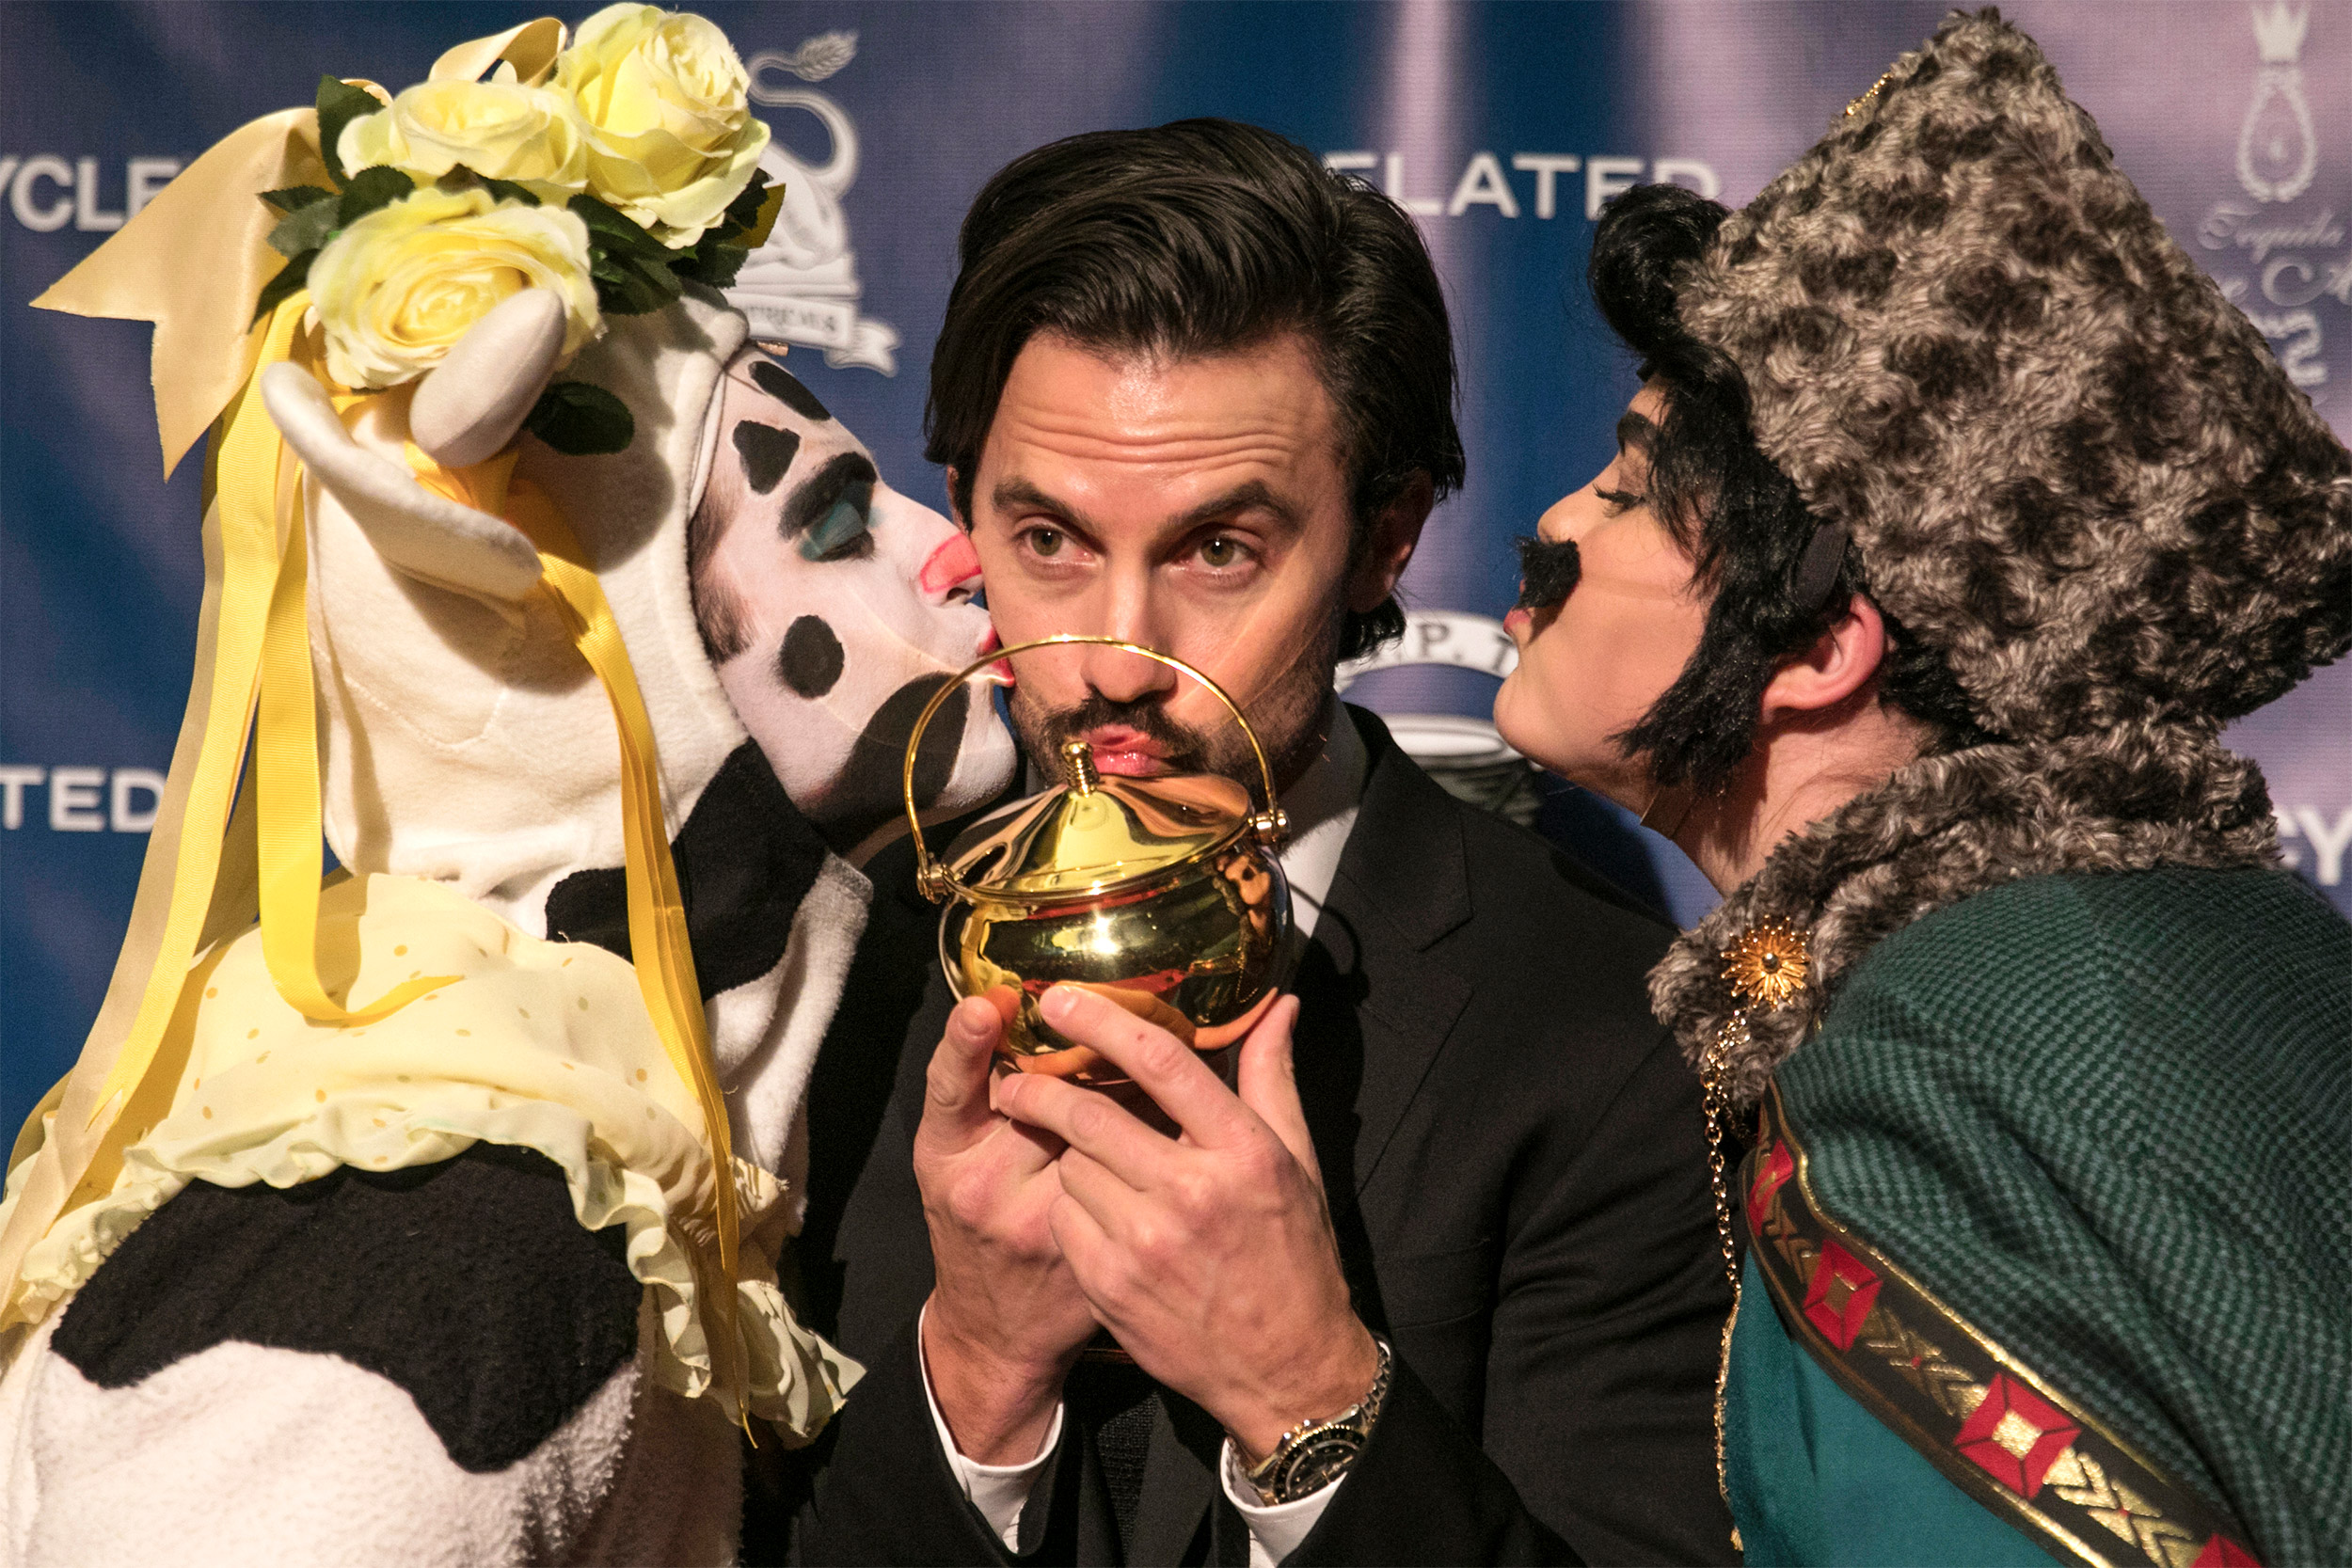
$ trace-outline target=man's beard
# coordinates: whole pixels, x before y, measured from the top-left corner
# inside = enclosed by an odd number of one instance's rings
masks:
[[[1065,710],[1041,711],[1024,687],[1014,687],[1009,705],[1013,726],[1030,765],[1047,781],[1061,778],[1060,745],[1098,728],[1123,726],[1147,737],[1158,747],[1162,770],[1172,773],[1213,773],[1235,779],[1257,793],[1262,786],[1257,757],[1241,727],[1227,715],[1205,730],[1183,724],[1168,716],[1165,695],[1120,703],[1095,692]],[[1327,738],[1323,730],[1337,647],[1337,619],[1322,635],[1312,639],[1254,691],[1228,689],[1254,727],[1279,788],[1288,789],[1322,752]],[[1189,676],[1178,674],[1179,690],[1193,684]]]

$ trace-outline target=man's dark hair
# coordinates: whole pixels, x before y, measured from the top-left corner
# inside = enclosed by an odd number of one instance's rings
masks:
[[[1619,740],[1629,752],[1647,753],[1657,782],[1708,792],[1722,787],[1753,748],[1761,695],[1780,665],[1826,631],[1855,593],[1869,593],[1851,548],[1825,596],[1797,593],[1800,569],[1819,525],[1793,484],[1756,444],[1745,380],[1730,358],[1687,333],[1677,315],[1677,280],[1705,252],[1729,212],[1722,204],[1673,184],[1636,186],[1611,201],[1597,229],[1588,272],[1591,292],[1610,326],[1639,358],[1642,378],[1661,385],[1665,407],[1647,451],[1649,506],[1715,592],[1698,647],[1677,679]],[[1935,751],[1955,750],[1985,740],[1942,657],[1881,609],[1890,638],[1882,674],[1881,700],[1929,724]]]
[[[1454,416],[1455,374],[1448,319],[1436,272],[1417,230],[1394,204],[1359,182],[1328,170],[1307,150],[1264,129],[1205,118],[1148,129],[1089,133],[1048,144],[1007,165],[979,193],[960,232],[960,268],[933,356],[926,414],[927,459],[955,468],[954,502],[969,526],[976,469],[1007,378],[1022,347],[1041,331],[1092,349],[1190,357],[1233,352],[1294,330],[1310,343],[1339,420],[1359,549],[1373,519],[1422,474],[1440,499],[1462,483],[1465,462]],[[1338,655],[1352,658],[1402,633],[1404,614],[1392,597],[1368,615],[1346,614]]]

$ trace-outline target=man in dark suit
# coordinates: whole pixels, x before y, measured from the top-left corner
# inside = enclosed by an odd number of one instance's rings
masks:
[[[1232,1089],[1167,1036],[1082,994],[1048,1000],[1049,1020],[1120,1062],[1184,1132],[1180,1142],[1088,1090],[1041,1078],[992,1079],[994,1013],[951,1003],[904,845],[871,862],[877,905],[811,1090],[810,1215],[798,1249],[805,1313],[870,1372],[816,1450],[755,1462],[746,1541],[819,1561],[1730,1560],[1727,1518],[1714,1486],[1709,1401],[1728,1293],[1715,1255],[1696,1084],[1647,1010],[1644,977],[1672,932],[1540,842],[1445,795],[1368,715],[1332,697],[1332,667],[1402,624],[1391,594],[1433,503],[1460,480],[1450,337],[1427,252],[1395,207],[1270,134],[1218,121],[1071,138],[1016,161],[975,202],[933,370],[930,430],[1008,644],[1058,630],[1115,635],[1187,658],[1235,691],[1269,748],[1294,832],[1283,858],[1304,942],[1293,990],[1243,1045]],[[1240,768],[1239,740],[1200,692],[1134,655],[1093,649],[1024,660],[1011,711],[1033,760],[1081,737],[1104,773]],[[1133,1367],[1087,1355],[1097,1327],[1112,1329]]]

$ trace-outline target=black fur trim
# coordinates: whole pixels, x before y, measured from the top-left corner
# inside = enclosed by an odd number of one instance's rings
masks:
[[[637,1349],[642,1285],[628,1273],[620,1227],[590,1232],[576,1218],[560,1166],[534,1151],[481,1144],[444,1163],[378,1174],[343,1167],[289,1189],[191,1184],[135,1228],[66,1307],[52,1349],[102,1388],[127,1388],[215,1345],[230,1341],[340,1357],[406,1390],[457,1466],[478,1474],[503,1469],[535,1450],[628,1360]]]

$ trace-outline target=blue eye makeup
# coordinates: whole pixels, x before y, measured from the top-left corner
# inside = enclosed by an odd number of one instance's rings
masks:
[[[870,537],[871,485],[858,484],[847,491],[812,524],[799,541],[798,549],[804,558],[815,561],[837,560],[858,550]]]
[[[872,548],[870,517],[873,491],[880,479],[870,460],[860,452],[844,452],[829,460],[786,501],[780,521],[781,530],[804,559],[820,562],[840,560],[868,552]]]

